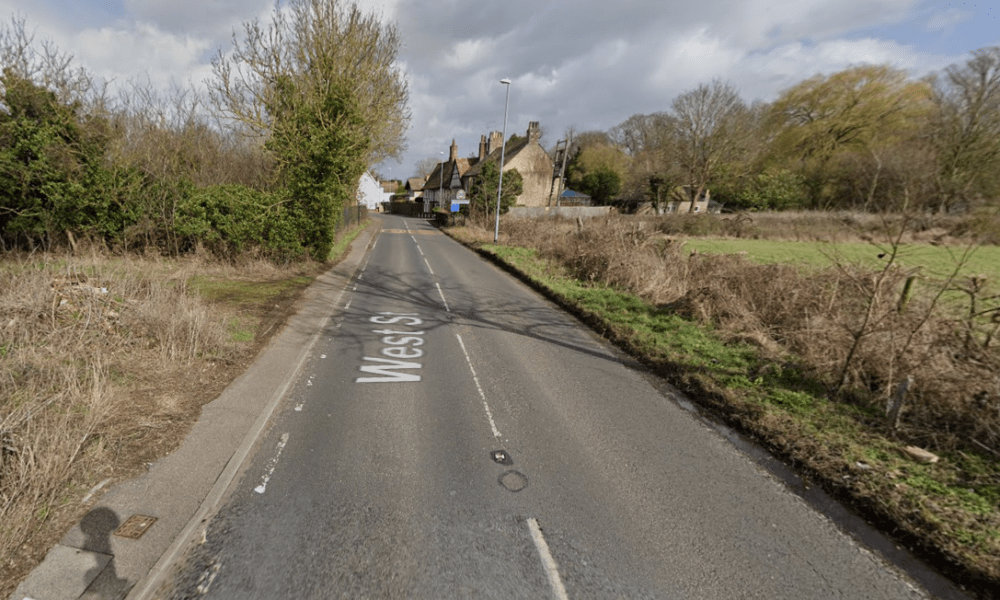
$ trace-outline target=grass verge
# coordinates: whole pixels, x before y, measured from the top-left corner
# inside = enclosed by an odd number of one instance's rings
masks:
[[[562,262],[546,258],[533,248],[488,245],[455,231],[454,235],[570,311],[666,379],[719,418],[753,438],[830,493],[852,505],[872,523],[925,558],[939,570],[982,598],[997,598],[1000,587],[1000,466],[995,455],[966,448],[940,452],[940,461],[931,465],[916,462],[903,451],[908,444],[885,432],[883,412],[875,405],[830,399],[828,385],[787,355],[782,361],[755,345],[728,340],[710,324],[683,318],[671,304],[656,304],[618,287],[580,279]]]

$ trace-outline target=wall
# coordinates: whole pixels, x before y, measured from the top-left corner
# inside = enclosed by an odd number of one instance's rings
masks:
[[[614,207],[605,206],[591,207],[542,207],[515,206],[510,209],[508,216],[512,218],[542,218],[551,217],[574,218],[578,217],[583,218],[604,217],[615,213]]]
[[[552,180],[553,164],[551,159],[542,147],[537,144],[530,144],[504,165],[505,171],[511,168],[516,168],[523,178],[523,191],[517,201],[517,206],[534,207],[547,207]]]

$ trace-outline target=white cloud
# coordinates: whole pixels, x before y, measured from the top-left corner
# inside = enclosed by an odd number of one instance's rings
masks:
[[[455,70],[465,70],[473,66],[481,65],[488,56],[496,51],[496,44],[493,40],[479,39],[474,40],[463,40],[454,45],[453,49],[445,58],[445,66]]]
[[[687,87],[694,87],[698,83],[712,79],[730,70],[733,64],[741,58],[740,53],[736,48],[729,46],[722,40],[709,34],[708,29],[704,27],[676,38],[665,44],[659,56],[658,65],[651,78],[652,82],[661,87],[676,87],[679,82],[686,82]]]
[[[209,39],[177,34],[164,31],[151,24],[142,23],[126,29],[108,27],[97,30],[84,30],[74,35],[70,41],[78,60],[87,65],[99,75],[121,83],[138,76],[148,77],[155,86],[161,89],[168,87],[172,81],[179,84],[189,81],[199,85],[211,70],[203,57],[213,48]]]
[[[273,5],[273,0],[125,0],[125,5],[129,12],[137,21],[155,24],[159,28],[176,33],[214,37],[225,37],[242,22],[269,13]]]
[[[974,16],[974,12],[961,10],[957,8],[950,8],[946,10],[934,13],[925,25],[927,31],[939,31],[949,35],[954,29],[958,25],[969,20]]]

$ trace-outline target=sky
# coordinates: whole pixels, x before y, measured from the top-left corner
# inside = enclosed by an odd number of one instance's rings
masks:
[[[784,90],[813,75],[833,73],[858,64],[889,64],[918,78],[969,59],[971,50],[1000,44],[1000,1],[950,2],[939,0],[568,0],[359,0],[358,5],[397,25],[403,41],[397,61],[408,79],[412,120],[402,159],[371,166],[387,177],[403,178],[415,175],[418,160],[446,158],[453,138],[462,157],[476,153],[481,134],[502,129],[507,88],[499,80],[510,78],[506,135],[524,134],[530,121],[541,122],[544,146],[551,147],[568,131],[608,130],[633,115],[665,111],[677,95],[716,78],[731,83],[747,102],[773,100]],[[202,87],[212,75],[211,60],[219,51],[227,52],[244,22],[256,19],[267,21],[274,8],[274,0],[0,0],[0,18],[22,18],[38,40],[48,40],[74,57],[75,63],[108,80],[122,82],[138,78],[164,90],[173,85]]]

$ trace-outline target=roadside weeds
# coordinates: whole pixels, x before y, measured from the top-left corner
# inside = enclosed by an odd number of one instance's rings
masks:
[[[7,258],[0,266],[0,513],[0,596],[6,597],[100,496],[89,491],[97,487],[106,492],[112,483],[133,477],[180,444],[206,405],[243,371],[286,320],[302,292],[348,250],[351,241],[368,222],[347,231],[328,262],[281,265],[250,259],[229,265],[194,256],[182,258],[49,255]]]
[[[602,233],[553,232],[551,225],[544,237],[508,223],[509,236],[497,247],[471,229],[453,229],[450,233],[571,312],[706,408],[711,414],[756,440],[827,492],[853,506],[871,522],[980,598],[996,598],[1000,587],[1000,464],[987,448],[979,448],[967,438],[996,426],[989,416],[959,430],[955,423],[973,415],[958,399],[944,405],[928,404],[934,396],[928,391],[904,411],[904,427],[894,431],[886,427],[885,398],[892,390],[866,390],[853,381],[844,394],[831,393],[831,379],[805,357],[788,350],[788,334],[773,327],[733,327],[727,321],[771,322],[718,299],[719,291],[663,274],[655,261],[643,263],[638,250],[648,238],[620,229],[607,245],[599,243]],[[720,279],[745,270],[735,284],[757,305],[777,312],[790,295],[812,296],[822,302],[824,285],[803,289],[798,273],[775,264],[753,268],[737,257],[667,256],[685,271],[710,270]],[[933,463],[919,463],[903,449],[916,445],[931,448],[940,460]],[[754,278],[771,291],[777,302],[749,288]],[[830,350],[820,347],[815,356],[835,367],[843,361],[829,358]],[[814,325],[807,337],[812,337],[845,329]],[[931,415],[940,416],[941,430],[926,429]],[[585,238],[567,248],[560,234]],[[836,318],[818,306],[812,318]],[[607,251],[615,243],[631,256]],[[876,353],[885,348],[873,343],[865,351]],[[634,281],[613,280],[624,273]],[[932,344],[938,339],[930,335],[923,343]],[[719,305],[732,312],[718,315]],[[852,377],[866,370],[850,370]]]

